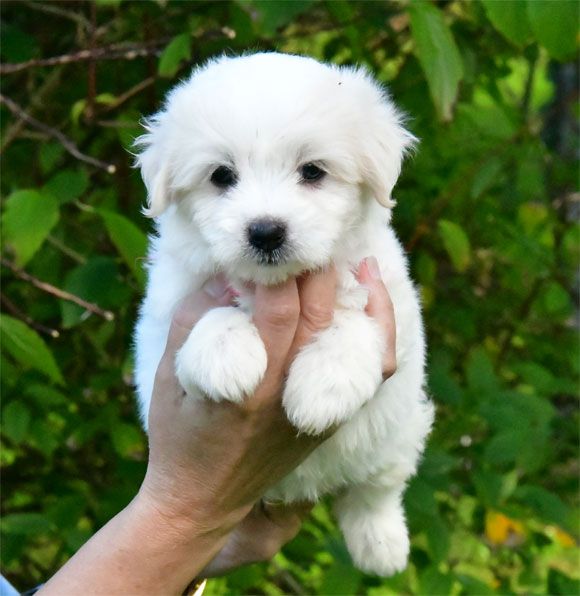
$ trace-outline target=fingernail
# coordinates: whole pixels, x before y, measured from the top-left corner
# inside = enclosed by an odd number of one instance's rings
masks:
[[[371,277],[375,280],[382,280],[382,278],[377,259],[373,256],[369,256],[364,259],[366,263],[367,268]]]

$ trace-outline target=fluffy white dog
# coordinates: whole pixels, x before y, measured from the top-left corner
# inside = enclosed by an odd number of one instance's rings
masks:
[[[209,277],[221,271],[242,294],[239,307],[215,308],[196,325],[177,357],[176,370],[184,389],[194,397],[203,393],[208,399],[239,401],[252,394],[266,370],[266,351],[252,321],[252,300],[244,294],[244,282],[276,283],[288,277],[335,262],[340,278],[333,324],[300,352],[291,366],[282,401],[288,416],[299,432],[318,433],[338,423],[340,429],[266,496],[287,501],[315,500],[325,493],[338,492],[337,515],[352,558],[360,569],[386,576],[404,568],[410,547],[401,498],[407,479],[414,473],[433,419],[433,407],[424,394],[424,341],[418,297],[408,274],[404,253],[389,224],[393,203],[391,196],[405,152],[415,142],[388,96],[363,70],[323,65],[312,59],[272,53],[212,60],[170,93],[163,109],[149,120],[138,160],[148,192],[148,214],[156,218],[158,235],[151,240],[149,281],[136,332],[136,375],[142,418],[146,422],[155,372],[164,348],[174,307],[185,295],[200,288]],[[381,369],[384,341],[376,324],[364,312],[367,296],[351,271],[367,255],[375,255],[394,304],[397,328],[397,372],[383,384]]]

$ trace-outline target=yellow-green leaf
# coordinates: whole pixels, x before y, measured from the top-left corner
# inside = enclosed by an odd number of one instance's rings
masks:
[[[456,223],[446,220],[439,220],[438,225],[439,233],[442,239],[445,248],[450,257],[455,269],[459,272],[464,272],[470,264],[471,258],[471,249],[468,237],[462,228]]]

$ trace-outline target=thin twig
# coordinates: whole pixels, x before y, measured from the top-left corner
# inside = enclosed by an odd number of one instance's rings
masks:
[[[116,109],[134,96],[138,94],[145,89],[155,83],[157,76],[150,76],[137,84],[118,97],[112,102],[104,105],[99,111],[102,113],[110,112]]]
[[[89,22],[82,14],[64,9],[49,3],[23,1],[22,4],[28,8],[49,14],[66,18],[75,22],[79,25],[87,29],[90,27]]]
[[[6,309],[8,311],[31,327],[42,333],[46,334],[55,339],[60,336],[60,332],[55,329],[47,327],[34,320],[28,315],[20,310],[5,294],[1,293],[0,296],[0,301]]]
[[[89,121],[93,121],[95,114],[95,101],[97,85],[96,82],[96,63],[94,59],[90,59],[88,65],[87,92],[87,101],[85,113]],[[90,4],[91,23],[89,31],[89,49],[92,55],[95,50],[96,10],[96,4],[93,0]]]
[[[12,74],[32,67],[61,65],[92,60],[133,60],[137,58],[159,53],[168,40],[166,39],[159,39],[149,45],[141,45],[133,44],[129,46],[126,44],[116,44],[104,47],[92,49],[86,49],[73,53],[49,58],[33,59],[18,63],[8,63],[0,64],[0,74]]]
[[[61,132],[37,120],[28,114],[17,104],[14,101],[0,93],[0,102],[6,105],[12,113],[32,126],[44,132],[50,136],[58,140],[68,152],[79,160],[104,170],[112,175],[116,172],[116,166],[106,163],[84,154],[80,151],[73,141]]]
[[[45,81],[33,94],[30,94],[30,104],[26,107],[25,112],[30,113],[44,105],[46,96],[50,94],[54,88],[58,85],[61,77],[61,71],[57,69],[50,72]],[[25,125],[24,119],[18,118],[8,126],[0,147],[0,156],[14,140],[19,137],[22,129]]]
[[[37,288],[58,298],[72,302],[85,309],[103,318],[108,321],[114,320],[114,315],[111,311],[105,310],[93,303],[88,302],[77,296],[38,279],[21,269],[11,262],[3,258],[0,261],[2,265],[8,268],[19,278],[30,283]]]
[[[86,258],[63,243],[52,235],[48,235],[46,239],[48,242],[78,264],[85,264],[87,260]]]

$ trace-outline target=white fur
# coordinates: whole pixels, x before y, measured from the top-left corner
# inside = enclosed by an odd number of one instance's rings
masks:
[[[209,312],[194,329],[177,357],[176,372],[188,394],[199,395],[199,388],[211,399],[241,400],[255,389],[266,370],[266,351],[251,321],[252,301],[242,282],[276,283],[290,276],[335,262],[340,277],[334,321],[295,357],[282,400],[289,417],[301,432],[317,433],[337,423],[340,429],[266,496],[291,501],[320,498],[323,494],[343,492],[336,507],[339,521],[355,565],[367,571],[387,575],[404,568],[410,546],[400,499],[407,479],[414,473],[432,423],[434,409],[424,393],[424,342],[419,304],[401,247],[390,226],[391,192],[399,174],[404,151],[414,143],[390,99],[365,71],[324,65],[307,58],[271,53],[213,60],[172,91],[161,111],[148,121],[138,160],[149,194],[149,214],[156,217],[158,235],[151,240],[149,282],[136,331],[136,376],[142,419],[146,422],[156,367],[163,352],[173,309],[187,293],[199,289],[208,277],[221,270],[242,293],[239,308],[223,308]],[[366,291],[357,284],[351,270],[367,255],[375,255],[394,304],[397,329],[397,372],[381,384],[381,359],[385,345],[377,324],[365,315]],[[282,264],[261,265],[247,246],[246,225],[258,217],[273,217],[285,222],[288,230],[288,252]],[[220,164],[236,168],[238,183],[226,190],[215,187],[209,177]],[[308,162],[320,163],[327,174],[316,186],[301,183],[298,168]]]

